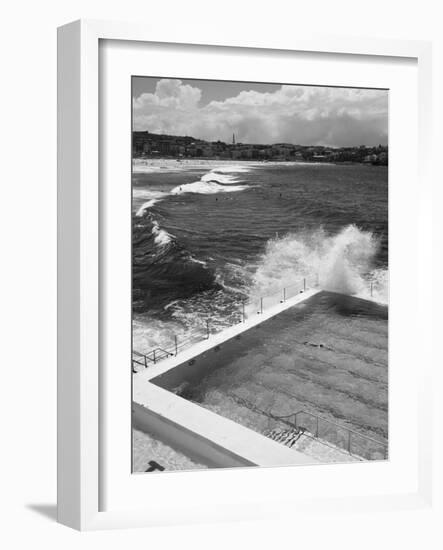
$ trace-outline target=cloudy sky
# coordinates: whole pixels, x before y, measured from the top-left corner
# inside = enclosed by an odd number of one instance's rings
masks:
[[[249,83],[174,79],[164,79],[145,77],[133,77],[133,129],[176,135],[187,135],[211,141],[220,140],[230,142],[234,132],[238,142],[264,144],[282,142],[306,145],[322,145],[335,146],[388,144],[388,91],[377,90]]]

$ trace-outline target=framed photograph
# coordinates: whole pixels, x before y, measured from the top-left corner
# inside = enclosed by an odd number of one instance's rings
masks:
[[[433,357],[422,345],[432,321],[423,313],[429,290],[424,282],[431,255],[428,247],[431,182],[427,172],[430,108],[430,46],[426,43],[303,36],[210,38],[171,35],[133,24],[80,21],[59,28],[58,93],[59,231],[58,501],[59,521],[80,530],[292,515],[312,511],[427,506],[431,494],[429,375]]]

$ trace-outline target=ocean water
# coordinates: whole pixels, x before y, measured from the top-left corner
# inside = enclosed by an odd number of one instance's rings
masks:
[[[135,160],[133,174],[133,345],[135,350],[146,353],[155,347],[170,347],[175,335],[180,340],[206,331],[208,321],[213,332],[236,322],[243,301],[270,294],[306,278],[309,284],[316,282],[324,289],[364,297],[372,296],[379,302],[388,303],[388,171],[384,166],[283,163],[207,162],[202,164],[170,161],[153,165],[146,161]]]

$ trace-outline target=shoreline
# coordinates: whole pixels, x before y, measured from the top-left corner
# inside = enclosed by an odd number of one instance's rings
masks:
[[[264,162],[255,160],[231,159],[199,158],[186,159],[164,158],[156,158],[136,157],[132,159],[132,166],[133,174],[144,173],[189,170],[202,169],[207,168],[212,169],[225,166],[233,167],[238,166],[242,172],[245,167],[256,168],[271,166],[304,166],[311,165],[318,166],[322,165],[327,166],[333,166],[344,163],[292,161],[281,160],[277,161],[273,160]]]
[[[366,166],[374,168],[388,168],[388,165],[376,165],[367,163],[347,161],[341,162],[327,162],[309,161],[287,160],[272,160],[266,161],[243,159],[222,159],[214,157],[198,157],[179,159],[172,157],[132,157],[132,164],[133,173],[138,173],[164,171],[177,171],[185,169],[192,170],[207,167],[213,168],[219,166],[236,166],[256,168],[270,166],[362,166]]]

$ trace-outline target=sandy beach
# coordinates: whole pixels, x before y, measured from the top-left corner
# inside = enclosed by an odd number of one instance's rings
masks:
[[[209,170],[218,167],[235,167],[240,169],[234,171],[242,171],[242,168],[246,167],[261,166],[263,163],[248,161],[240,161],[228,159],[189,159],[175,160],[177,159],[153,158],[147,159],[135,158],[133,161],[133,169],[134,173],[140,173],[171,172],[188,170],[205,169]]]

